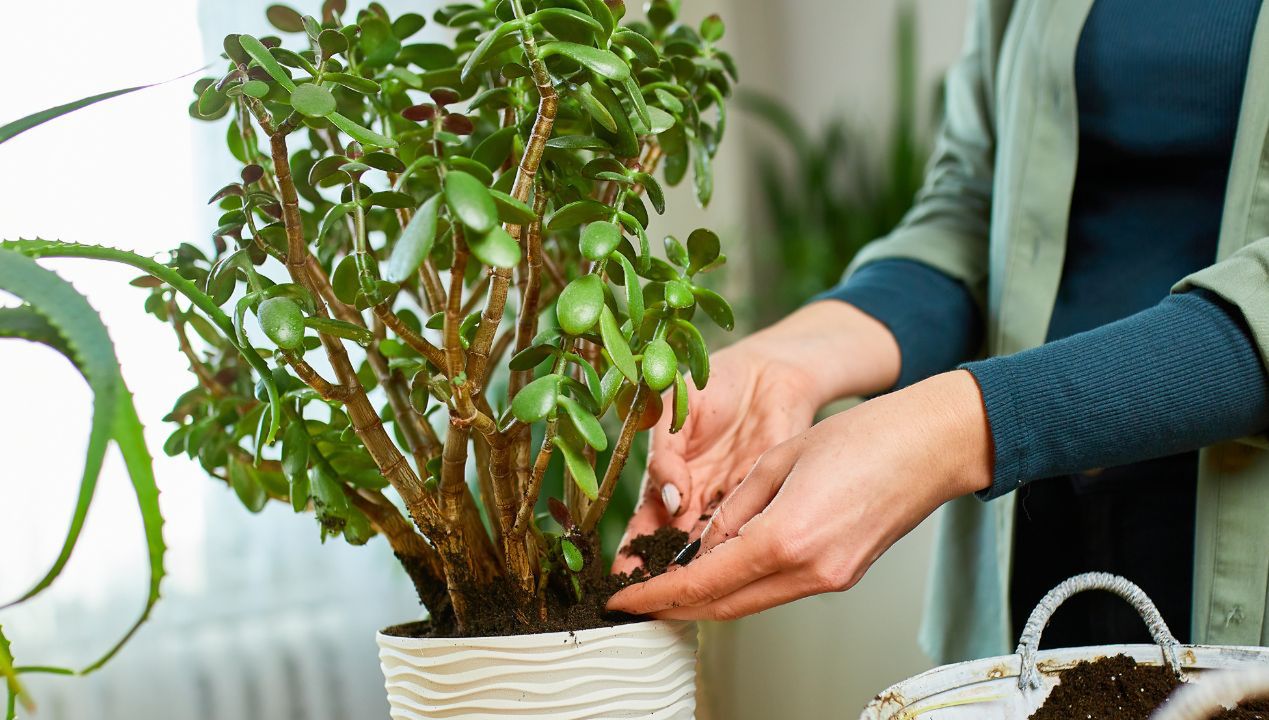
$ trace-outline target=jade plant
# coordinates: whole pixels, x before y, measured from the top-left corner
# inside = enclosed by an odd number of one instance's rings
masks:
[[[316,17],[273,4],[266,17],[287,38],[229,35],[215,76],[197,81],[191,115],[226,126],[226,145],[241,171],[210,200],[222,212],[209,242],[183,243],[158,261],[113,248],[37,239],[0,243],[0,285],[29,303],[0,316],[0,336],[41,340],[62,349],[82,368],[95,359],[105,369],[96,380],[124,410],[101,422],[101,446],[113,438],[139,458],[130,465],[151,536],[153,601],[162,573],[162,542],[147,454],[107,337],[90,346],[74,339],[82,328],[44,307],[51,297],[14,290],[38,257],[84,257],[126,263],[146,272],[132,284],[149,289],[144,310],[171,326],[197,383],[174,402],[165,453],[187,455],[230,487],[253,513],[274,500],[315,515],[322,535],[358,544],[382,534],[409,575],[438,632],[479,636],[511,620],[540,627],[567,624],[570,605],[603,603],[597,528],[639,433],[663,416],[676,432],[688,416],[689,383],[705,387],[710,359],[699,326],[704,318],[728,330],[735,321],[726,301],[699,281],[725,261],[716,233],[698,228],[682,241],[667,235],[655,256],[649,236],[652,214],[665,212],[664,188],[690,176],[699,203],[710,200],[712,159],[725,130],[725,101],[737,76],[731,57],[717,46],[725,27],[716,15],[693,27],[678,21],[678,0],[651,0],[644,19],[625,23],[621,0],[502,0],[441,6],[430,20],[448,28],[449,43],[411,42],[429,20],[416,12],[392,17],[377,2],[352,15],[341,0],[326,0]],[[0,142],[57,115],[130,89],[63,106],[0,128]],[[556,455],[567,479],[561,498],[542,498],[543,479]],[[0,671],[17,687],[8,646],[0,635]],[[60,563],[75,544],[74,526]]]

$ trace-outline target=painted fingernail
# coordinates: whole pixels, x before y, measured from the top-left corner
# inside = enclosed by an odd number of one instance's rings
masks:
[[[698,538],[687,545],[676,555],[672,562],[673,564],[682,565],[688,564],[697,554],[701,546],[701,540]]]
[[[666,483],[661,490],[661,496],[664,505],[671,516],[677,516],[681,510],[681,495],[677,487],[670,483]]]

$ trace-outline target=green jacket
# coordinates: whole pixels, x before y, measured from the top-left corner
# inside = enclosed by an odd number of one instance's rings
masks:
[[[1094,0],[976,0],[963,55],[948,75],[945,119],[922,193],[899,229],[863,249],[850,270],[884,258],[909,258],[927,263],[963,281],[982,302],[988,322],[987,353],[1009,354],[1044,343],[1062,272],[1078,142],[1074,58],[1083,23]],[[1263,439],[1253,438],[1206,448],[1201,452],[1198,485],[1192,632],[1196,644],[1269,645],[1269,454]],[[989,502],[963,497],[942,508],[921,639],[923,648],[939,663],[1005,654],[1013,650],[1007,591],[1012,558],[1014,499],[1011,495]],[[1263,359],[1269,359],[1269,100],[1269,2],[1261,10],[1253,42],[1215,264],[1182,280],[1173,291],[1202,286],[1241,308]]]

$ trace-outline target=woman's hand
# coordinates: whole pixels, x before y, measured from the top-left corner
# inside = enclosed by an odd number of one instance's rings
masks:
[[[819,407],[837,397],[883,389],[893,383],[898,371],[898,348],[886,327],[846,303],[827,301],[808,306],[778,324],[745,339],[714,355],[710,381],[703,391],[689,390],[690,416],[680,433],[670,434],[668,412],[653,430],[648,469],[638,506],[619,548],[631,539],[671,524],[697,536],[722,499],[735,488],[765,451],[809,428]],[[613,572],[629,571],[639,564],[639,559],[618,553]]]
[[[833,417],[766,452],[735,491],[719,507],[702,535],[699,556],[690,564],[621,591],[610,600],[608,609],[669,619],[734,619],[811,595],[851,588],[882,553],[947,500],[990,486],[991,476],[991,437],[977,384],[967,371],[958,371],[937,376],[898,392],[877,398]]]

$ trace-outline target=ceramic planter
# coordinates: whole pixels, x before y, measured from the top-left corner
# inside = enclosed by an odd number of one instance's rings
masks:
[[[695,711],[695,671],[697,652],[697,631],[695,623],[649,621],[610,627],[567,632],[515,636],[441,639],[396,637],[379,633],[377,639],[393,719],[420,720],[435,718],[551,718],[555,720],[579,720],[583,718],[647,718],[661,720],[693,720]]]

